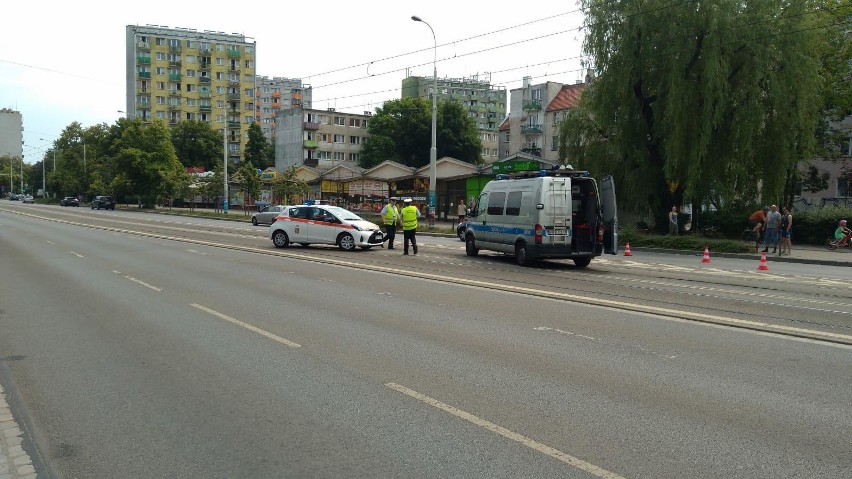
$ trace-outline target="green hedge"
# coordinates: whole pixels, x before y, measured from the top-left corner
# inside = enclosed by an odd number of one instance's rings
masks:
[[[755,249],[752,245],[743,244],[739,239],[735,240],[704,237],[700,235],[691,235],[665,236],[637,230],[633,228],[624,227],[619,229],[619,243],[622,249],[629,242],[632,247],[643,247],[703,252],[706,246],[713,252],[738,253],[746,253]]]
[[[840,219],[852,220],[852,209],[848,208],[827,207],[825,208],[793,212],[793,243],[805,244],[822,245],[827,238],[832,236]],[[701,213],[696,216],[690,236],[694,236],[714,238],[724,238],[732,240],[738,240],[745,228],[749,226],[748,217],[759,208],[755,207],[744,211],[736,211]]]

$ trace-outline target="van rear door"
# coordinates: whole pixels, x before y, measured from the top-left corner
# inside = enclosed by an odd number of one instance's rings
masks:
[[[614,185],[614,180],[612,176],[606,176],[601,179],[601,196],[602,218],[604,225],[604,234],[603,238],[604,244],[604,251],[608,254],[618,254],[617,213],[616,195]]]

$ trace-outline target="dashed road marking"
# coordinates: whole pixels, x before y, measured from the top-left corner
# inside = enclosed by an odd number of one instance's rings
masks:
[[[249,324],[219,312],[196,303],[192,303],[191,306],[229,322],[259,334],[279,343],[286,345],[292,348],[299,348],[301,345]]]

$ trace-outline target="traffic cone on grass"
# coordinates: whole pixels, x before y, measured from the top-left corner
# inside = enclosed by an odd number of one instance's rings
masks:
[[[767,260],[767,256],[766,252],[762,252],[761,254],[761,258],[758,269],[760,271],[765,271],[769,269],[768,267]]]
[[[624,253],[624,256],[632,256],[632,253],[630,249],[630,245],[627,241]]]
[[[701,261],[703,263],[709,263],[711,262],[709,252],[709,247],[707,246],[705,246],[705,251],[704,249],[703,257]]]

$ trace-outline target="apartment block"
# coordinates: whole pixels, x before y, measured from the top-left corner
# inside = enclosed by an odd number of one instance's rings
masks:
[[[551,162],[555,162],[558,156],[558,151],[554,152],[551,144],[552,140],[545,126],[546,108],[562,89],[563,84],[556,82],[547,82],[539,84],[531,84],[531,77],[525,77],[523,81],[523,88],[510,90],[510,110],[508,118],[508,130],[503,132],[500,150],[500,160],[519,152],[540,157]]]
[[[172,125],[188,119],[207,122],[227,138],[228,156],[231,162],[238,162],[245,148],[248,126],[258,120],[256,106],[256,44],[251,38],[238,34],[151,25],[127,25],[126,30],[126,111],[129,118],[138,118],[145,122],[161,119]]]
[[[371,113],[358,114],[337,112],[333,109],[321,110],[299,108],[281,109],[276,116],[275,151],[275,167],[282,171],[292,166],[309,166],[321,168],[329,168],[340,164],[357,165],[362,146],[368,135],[368,123]]]
[[[277,112],[283,109],[298,108],[310,109],[312,100],[312,90],[310,86],[303,86],[301,79],[294,79],[278,77],[257,76],[256,107],[256,117],[265,136],[274,144]]]
[[[492,163],[499,158],[499,126],[506,116],[507,110],[507,97],[505,88],[491,85],[490,78],[481,81],[478,76],[468,78],[437,78],[438,101],[451,100],[459,102],[475,122],[479,130],[483,148],[481,157],[484,163]],[[431,100],[435,85],[435,77],[425,77],[411,76],[402,80],[401,98],[425,98]]]

